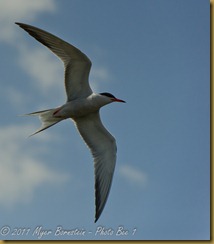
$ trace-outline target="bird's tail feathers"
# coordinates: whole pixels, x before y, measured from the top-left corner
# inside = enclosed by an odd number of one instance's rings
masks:
[[[58,108],[53,108],[55,109],[51,109],[40,111],[34,112],[27,114],[24,115],[27,116],[38,116],[42,123],[41,127],[35,132],[29,136],[32,136],[50,127],[54,125],[62,120],[63,120],[63,118],[55,117],[53,115],[55,111],[57,111]]]

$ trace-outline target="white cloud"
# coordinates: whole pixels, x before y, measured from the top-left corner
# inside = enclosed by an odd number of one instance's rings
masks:
[[[28,47],[24,40],[24,38],[28,35],[13,22],[26,22],[28,23],[36,19],[42,13],[52,13],[56,11],[56,0],[37,0],[33,1],[25,0],[14,0],[16,1],[0,0],[0,28],[1,30],[0,41],[12,46],[16,48],[19,54],[15,57],[18,65],[30,76],[29,80],[24,82],[31,82],[31,83],[35,89],[41,93],[41,95],[46,95],[51,93],[53,98],[56,95],[63,94],[63,101],[64,99],[63,74],[63,65],[60,66],[59,61],[47,50],[43,47],[38,48]],[[5,92],[10,98],[13,106],[22,107],[27,98],[25,93],[12,86],[7,86]]]
[[[47,165],[42,160],[42,154],[49,151],[46,145],[44,148],[44,142],[48,142],[52,140],[55,135],[51,136],[48,132],[42,134],[38,137],[35,137],[34,143],[28,143],[26,137],[36,130],[33,126],[19,125],[15,125],[0,126],[0,146],[1,150],[0,157],[0,205],[9,206],[13,206],[20,202],[28,202],[33,198],[36,189],[45,185],[64,184],[70,176],[66,173],[61,173]],[[29,48],[24,42],[24,32],[13,22],[24,22],[28,23],[37,19],[40,13],[53,13],[56,9],[56,0],[16,0],[12,1],[4,0],[0,0],[0,27],[1,31],[0,40],[17,49],[18,54],[16,57],[17,63],[22,67],[24,71],[28,73],[35,87],[42,91],[49,92],[54,87],[56,91],[63,88],[61,80],[63,80],[63,66],[60,67],[58,60],[55,57],[51,58],[51,53],[41,48]],[[6,87],[4,96],[9,96],[13,104],[20,107],[27,103],[25,91],[18,90],[10,85]],[[59,69],[61,69],[61,77]],[[37,154],[40,154],[39,159]],[[57,83],[59,81],[59,87]]]
[[[124,165],[120,167],[119,170],[120,175],[126,179],[129,183],[140,186],[141,187],[145,187],[148,181],[148,177],[146,173],[141,170],[137,169],[132,166],[128,165]]]
[[[100,92],[103,84],[105,82],[109,82],[111,78],[111,74],[110,73],[105,67],[97,66],[92,66],[90,77],[90,82],[92,89],[96,92]]]
[[[35,190],[45,184],[49,184],[53,185],[58,184],[63,184],[68,180],[69,176],[67,173],[60,173],[46,165],[42,161],[37,158],[38,150],[40,153],[40,158],[44,149],[43,144],[44,140],[48,141],[52,138],[47,132],[44,137],[37,137],[38,144],[35,148],[31,147],[25,138],[25,134],[29,134],[33,131],[33,127],[24,125],[21,126],[13,125],[10,126],[0,127],[0,146],[1,150],[0,159],[0,205],[7,206],[13,206],[18,203],[28,202],[32,200]]]
[[[34,80],[33,85],[37,87],[38,88],[40,92],[42,92],[46,94],[50,94],[50,89],[54,89],[54,90],[59,92],[59,91],[64,89],[63,85],[63,78],[64,80],[63,71],[63,64],[51,53],[43,47],[39,48],[28,48],[27,45],[20,45],[19,50],[19,54],[18,62],[25,72],[31,76]]]
[[[10,103],[15,109],[25,107],[27,103],[29,98],[21,91],[16,89],[16,88],[12,86],[8,86],[2,91],[1,92],[1,96],[5,96],[7,100],[7,103]]]
[[[16,1],[1,0],[0,3],[0,27],[1,31],[0,40],[8,42],[13,43],[16,41],[16,32],[17,34],[16,28],[17,28],[14,23],[14,22],[21,21],[30,21],[35,20],[39,13],[44,12],[54,12],[56,9],[56,5],[54,0],[38,0],[34,1],[24,0],[14,0]]]
[[[99,80],[103,81],[107,81],[109,79],[110,75],[107,69],[103,67],[101,67],[95,66],[97,67],[93,67],[91,71],[91,73],[92,79],[96,81],[97,83]]]

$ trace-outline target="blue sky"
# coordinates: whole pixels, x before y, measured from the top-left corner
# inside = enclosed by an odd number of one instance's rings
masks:
[[[60,0],[39,0],[35,1],[23,0],[10,1],[0,0],[0,24],[1,28],[0,43],[1,58],[0,123],[0,231],[1,239],[39,239],[39,230],[50,230],[49,235],[41,236],[42,240],[53,239],[140,240],[174,240],[209,239],[210,166],[209,115],[210,54],[209,45],[209,1],[199,0],[102,0]],[[94,181],[92,156],[70,120],[65,121],[33,137],[27,137],[40,126],[40,122],[35,118],[16,116],[42,109],[52,108],[64,103],[66,98],[63,83],[63,65],[51,52],[25,33],[13,22],[24,22],[44,29],[75,45],[90,57],[93,63],[89,82],[96,92],[111,92],[117,97],[127,101],[127,104],[112,104],[103,108],[101,114],[104,125],[117,138],[118,152],[117,162],[111,191],[105,208],[98,222],[94,225]],[[85,230],[85,235],[56,235],[56,229],[60,226],[65,230]],[[127,230],[126,235],[119,235],[121,229]]]

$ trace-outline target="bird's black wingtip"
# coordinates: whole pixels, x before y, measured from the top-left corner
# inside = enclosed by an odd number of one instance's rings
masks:
[[[24,27],[22,26],[26,26],[26,24],[18,22],[15,22],[15,24],[22,28]]]
[[[20,28],[24,29],[28,27],[30,27],[30,25],[18,22],[16,22],[14,23],[20,27]]]
[[[19,26],[19,27],[23,29],[25,27],[23,27],[25,24],[19,22],[15,22],[15,24]]]
[[[96,215],[95,218],[94,222],[95,224],[98,220],[99,218],[99,216]]]

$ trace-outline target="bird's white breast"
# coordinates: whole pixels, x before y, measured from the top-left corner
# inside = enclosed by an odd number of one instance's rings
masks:
[[[66,119],[66,118],[70,118],[74,119],[80,117],[82,117],[91,113],[98,111],[100,108],[101,107],[105,105],[106,103],[103,102],[101,97],[99,95],[93,94],[86,98],[77,99],[72,101],[70,101],[68,102],[59,108],[58,112],[54,115],[57,116],[62,117]]]

